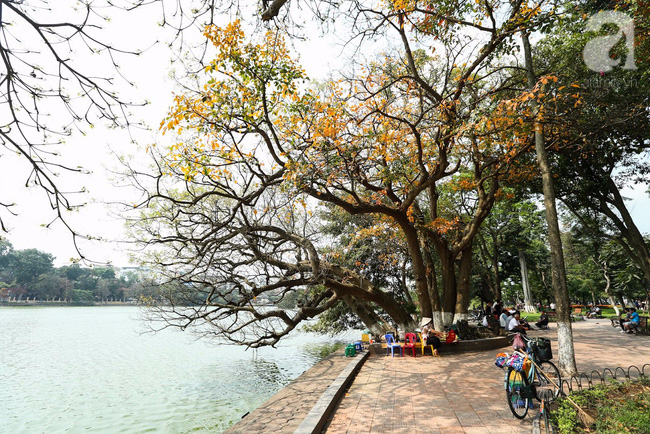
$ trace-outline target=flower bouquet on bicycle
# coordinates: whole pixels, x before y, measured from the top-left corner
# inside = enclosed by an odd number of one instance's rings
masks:
[[[504,386],[510,409],[515,417],[522,419],[526,416],[528,409],[533,407],[533,399],[542,402],[541,410],[543,411],[544,405],[556,398],[560,394],[561,380],[559,370],[550,360],[552,356],[550,341],[545,338],[529,338],[519,333],[515,333],[513,343],[514,352],[510,355],[503,353],[497,354],[496,366],[506,369],[504,381]]]

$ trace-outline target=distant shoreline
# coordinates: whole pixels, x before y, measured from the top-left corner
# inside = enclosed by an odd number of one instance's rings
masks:
[[[27,301],[24,300],[20,301],[0,301],[0,307],[52,307],[85,307],[130,306],[140,306],[140,304],[135,302],[105,302],[85,303],[81,303],[58,301]]]

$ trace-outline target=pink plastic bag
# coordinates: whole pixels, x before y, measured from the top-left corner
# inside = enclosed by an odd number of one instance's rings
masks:
[[[513,348],[515,351],[519,350],[523,350],[527,347],[526,346],[525,342],[521,336],[522,335],[517,334],[514,339],[513,342]]]

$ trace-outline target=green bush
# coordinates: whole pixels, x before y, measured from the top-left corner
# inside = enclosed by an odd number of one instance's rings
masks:
[[[560,433],[564,434],[573,433],[595,432],[612,434],[621,432],[644,433],[650,432],[650,391],[650,380],[646,379],[635,382],[615,383],[607,385],[600,385],[590,389],[573,393],[569,395],[574,402],[596,419],[596,424],[590,427],[584,426],[578,416],[578,412],[568,400],[562,399],[558,401],[558,408],[551,412],[551,416]]]

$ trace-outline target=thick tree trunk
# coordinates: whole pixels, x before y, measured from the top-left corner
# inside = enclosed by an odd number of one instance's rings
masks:
[[[523,248],[520,248],[518,252],[519,256],[521,278],[522,280],[522,285],[524,296],[525,312],[536,312],[536,309],[533,304],[532,299],[530,287],[528,278],[528,274],[527,265]]]
[[[538,163],[542,172],[543,186],[545,201],[546,216],[548,227],[551,257],[552,285],[554,290],[556,305],[558,331],[559,363],[560,371],[567,376],[577,374],[571,324],[570,320],[571,308],[568,292],[561,239],[554,194],[552,176],[543,138],[541,131],[536,131],[535,139]]]
[[[398,219],[397,223],[400,225],[406,238],[407,248],[411,259],[415,285],[420,311],[425,317],[427,313],[432,313],[431,299],[429,297],[429,287],[427,283],[428,278],[427,271],[425,264],[426,251],[424,255],[420,247],[420,241],[417,232],[406,218],[404,219]]]
[[[383,335],[389,328],[381,319],[371,307],[366,303],[351,296],[344,296],[343,301],[358,315],[361,320],[373,335]]]
[[[431,311],[427,311],[421,310],[422,317],[428,317],[433,318],[433,313],[441,310],[440,298],[438,292],[436,270],[435,265],[432,258],[430,249],[428,248],[426,240],[423,237],[420,241],[420,247],[426,271],[426,279],[428,290],[428,295],[431,307]]]
[[[441,274],[443,290],[442,299],[442,314],[444,327],[453,324],[457,298],[457,290],[455,268],[455,264],[449,253],[440,255],[441,263]]]
[[[460,253],[461,255],[458,270],[458,280],[457,297],[455,309],[455,320],[466,320],[468,316],[468,311],[470,299],[470,282],[472,258],[472,244],[470,243],[468,247]]]
[[[619,302],[623,311],[625,310],[626,305],[625,301],[621,292],[618,292],[617,294]]]
[[[444,331],[444,322],[442,310],[442,306],[438,286],[436,268],[432,258],[431,252],[426,245],[426,241],[422,239],[421,244],[425,265],[427,269],[427,283],[429,290],[429,294],[432,310],[430,315],[423,313],[421,317],[432,317],[434,329],[438,331]]]
[[[548,228],[551,258],[552,284],[555,296],[557,317],[557,328],[559,355],[559,368],[562,374],[568,376],[577,374],[571,324],[570,319],[571,307],[568,292],[560,231],[558,221],[553,180],[543,134],[543,125],[535,122],[535,147],[538,164],[541,170],[545,209]],[[528,81],[528,86],[532,92],[536,83],[536,79],[533,69],[531,49],[527,33],[522,33],[523,42]],[[533,99],[533,112],[536,117],[538,109]]]
[[[493,233],[492,237],[493,241],[492,268],[494,283],[494,288],[493,292],[494,296],[494,300],[501,300],[501,287],[499,267],[499,260],[498,251],[499,247],[497,243],[497,238]]]
[[[442,293],[438,295],[441,302],[440,308],[433,311],[434,326],[436,330],[443,331],[445,327],[451,325],[453,320],[456,301],[456,281],[454,260],[446,241],[437,235],[433,234],[429,234],[428,242],[433,243],[436,254],[440,262],[440,277],[442,285]],[[438,194],[434,184],[428,190],[430,219],[433,221],[437,218]],[[436,285],[436,293],[438,289]]]

